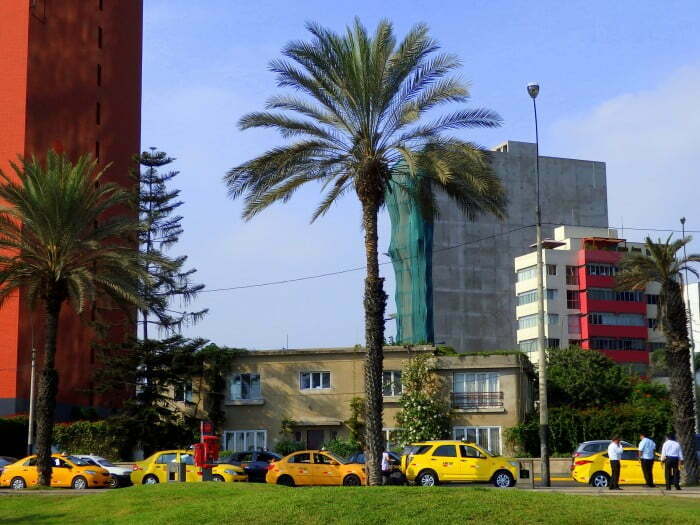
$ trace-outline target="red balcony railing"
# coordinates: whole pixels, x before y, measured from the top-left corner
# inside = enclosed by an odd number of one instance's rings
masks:
[[[461,409],[494,408],[499,408],[503,407],[503,401],[504,397],[503,392],[474,392],[472,393],[452,393],[451,398],[452,408]]]

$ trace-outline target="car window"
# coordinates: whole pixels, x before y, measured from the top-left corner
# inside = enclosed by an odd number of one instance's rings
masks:
[[[180,458],[180,462],[187,465],[194,465],[194,457],[190,454],[182,454]]]
[[[263,453],[259,453],[258,457],[258,461],[263,461],[268,462],[268,463],[276,460],[280,458],[278,457],[274,457],[276,456],[270,453],[265,452]]]
[[[442,445],[437,447],[434,451],[432,455],[440,457],[456,457],[456,449],[455,445]]]
[[[636,450],[625,450],[622,452],[621,459],[624,460],[635,460],[639,459],[638,451]]]
[[[407,445],[403,451],[403,455],[421,455],[425,453],[432,448],[432,445]]]
[[[237,459],[237,461],[244,462],[249,462],[253,461],[253,453],[251,452],[246,452],[244,453],[240,453]]]
[[[334,461],[333,459],[323,454],[314,454],[314,462],[317,464],[329,465],[333,463]]]
[[[597,444],[589,444],[582,447],[582,451],[590,453],[594,453],[600,451],[601,449],[599,445]]]
[[[475,448],[471,446],[465,445],[460,445],[460,451],[461,457],[480,457],[481,455],[479,451]]]
[[[60,458],[58,458],[54,457],[53,459],[52,457],[53,462],[53,466],[56,468],[69,468],[70,466],[67,462]],[[83,462],[82,462],[84,467],[87,463]]]
[[[5,458],[0,458],[0,466],[5,466],[11,464],[12,462]]]
[[[23,463],[23,466],[36,466],[36,461],[37,461],[36,457],[31,457]]]
[[[311,463],[311,455],[308,453],[301,453],[290,457],[288,460],[289,463]]]
[[[100,465],[104,467],[114,467],[116,466],[109,461],[105,459],[98,459],[97,461],[99,465]]]
[[[160,464],[167,464],[176,460],[176,454],[174,453],[169,453],[167,454],[162,454],[156,459],[155,463]]]
[[[69,461],[78,466],[88,466],[92,464],[94,465],[95,463],[91,461],[93,460],[88,460],[74,456],[66,456],[66,458],[65,459]]]

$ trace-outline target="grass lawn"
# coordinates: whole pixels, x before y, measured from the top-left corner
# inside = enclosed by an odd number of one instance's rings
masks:
[[[336,487],[290,488],[257,484],[190,483],[174,485],[139,486],[82,496],[42,495],[0,496],[0,523],[4,524],[140,524],[195,525],[235,523],[294,524],[370,524],[438,524],[453,523],[462,525],[466,522],[507,524],[538,523],[574,524],[579,523],[614,524],[667,523],[698,523],[700,519],[700,501],[680,498],[648,497],[601,497],[491,489],[484,487],[439,487],[428,489],[417,487]]]

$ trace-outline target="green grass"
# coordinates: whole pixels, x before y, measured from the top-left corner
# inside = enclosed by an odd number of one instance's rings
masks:
[[[138,524],[197,525],[231,523],[300,524],[394,524],[497,523],[501,524],[544,523],[570,524],[587,523],[639,524],[644,523],[697,523],[700,516],[700,500],[661,497],[605,496],[585,496],[513,490],[501,490],[483,487],[439,487],[428,489],[416,487],[338,487],[290,488],[257,484],[191,484],[139,486],[82,496],[56,495],[32,495],[0,496],[0,521],[3,525],[16,524]]]

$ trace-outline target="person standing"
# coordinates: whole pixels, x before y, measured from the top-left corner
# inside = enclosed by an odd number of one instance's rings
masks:
[[[665,474],[666,490],[671,490],[672,483],[677,490],[681,490],[680,483],[680,472],[679,467],[683,465],[683,454],[680,444],[676,441],[674,433],[669,433],[662,447],[661,456],[661,460],[665,466]]]
[[[387,450],[384,450],[382,454],[381,466],[382,476],[382,485],[389,485],[390,481],[391,467],[391,458]]]
[[[623,490],[619,487],[620,467],[620,462],[623,450],[623,448],[620,444],[620,437],[614,437],[611,442],[608,448],[608,455],[611,468],[611,483],[609,489],[612,490]]]
[[[645,433],[640,433],[640,441],[638,446],[640,457],[641,466],[645,481],[647,487],[653,488],[655,485],[653,479],[654,451],[655,453],[656,446],[655,442],[648,437]]]

